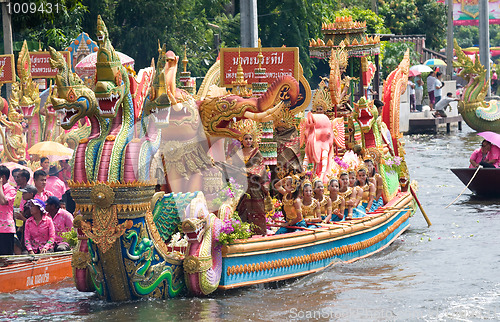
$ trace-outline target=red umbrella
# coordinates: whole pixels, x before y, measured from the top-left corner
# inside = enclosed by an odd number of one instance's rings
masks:
[[[490,142],[498,147],[500,147],[500,134],[494,132],[488,131],[484,131],[486,132],[481,132],[476,134],[482,137],[486,140]]]

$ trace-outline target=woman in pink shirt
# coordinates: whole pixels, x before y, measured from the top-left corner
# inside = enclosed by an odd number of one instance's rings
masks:
[[[13,217],[13,207],[16,191],[8,182],[10,175],[10,171],[5,165],[0,165],[0,255],[12,255],[14,251],[14,235],[16,231],[15,223]]]
[[[28,218],[25,225],[25,243],[29,254],[52,252],[53,250],[55,238],[55,230],[53,222],[51,218],[45,210],[45,203],[39,199],[32,199],[30,209],[32,217]]]
[[[472,154],[470,160],[470,164],[469,168],[476,168],[480,165],[490,168],[495,168],[499,167],[500,163],[500,149],[496,145],[492,145],[488,140],[483,140],[480,148],[475,150]]]

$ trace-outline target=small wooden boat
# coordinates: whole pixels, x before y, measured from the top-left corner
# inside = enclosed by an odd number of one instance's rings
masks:
[[[386,205],[368,216],[350,221],[338,222],[314,229],[305,230],[293,233],[240,240],[222,248],[222,271],[221,278],[218,288],[223,290],[288,279],[303,276],[314,273],[341,262],[351,262],[375,254],[389,245],[410,226],[409,219],[414,210],[412,206],[413,199],[409,192],[399,194]]]
[[[454,168],[450,169],[465,185],[469,184],[468,189],[478,196],[487,197],[500,197],[500,185],[497,183],[500,182],[500,169],[492,168],[481,168],[477,173],[471,183],[470,182],[475,173],[477,169],[475,168]]]
[[[0,293],[5,293],[20,290],[25,290],[40,286],[57,282],[72,276],[72,269],[71,265],[72,255],[72,250],[65,252],[53,253],[47,254],[25,255],[0,256]]]

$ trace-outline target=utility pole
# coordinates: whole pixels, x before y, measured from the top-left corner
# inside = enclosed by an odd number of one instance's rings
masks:
[[[374,13],[378,15],[378,0],[371,0],[371,9]]]
[[[12,28],[11,23],[11,16],[8,10],[7,6],[10,0],[0,0],[2,7],[3,34],[4,50],[4,54],[13,54]],[[10,98],[12,85],[8,82],[6,85],[6,98],[7,102]]]
[[[221,30],[220,26],[211,23],[207,23],[207,25],[213,29],[218,31],[218,33],[214,33],[214,46],[216,50],[217,54],[217,58],[219,55],[221,42]]]
[[[489,7],[488,0],[480,0],[479,2],[480,6],[479,11],[479,46],[480,60],[481,64],[485,67],[486,71],[486,79],[488,80],[488,84],[490,84],[490,56],[489,25]],[[491,86],[488,85],[487,97],[491,97]]]
[[[451,80],[453,73],[453,51],[454,47],[453,43],[453,0],[447,0],[447,36],[447,40],[446,55],[447,59],[446,74],[446,79]]]
[[[257,0],[242,0],[240,3],[240,16],[241,38],[241,47],[257,47],[258,39],[258,28],[257,5]]]

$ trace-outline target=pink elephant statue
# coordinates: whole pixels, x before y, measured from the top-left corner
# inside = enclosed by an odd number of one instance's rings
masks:
[[[301,141],[306,143],[305,152],[304,165],[310,163],[314,163],[314,173],[325,183],[327,182],[329,173],[327,172],[331,171],[334,154],[334,142],[335,138],[332,123],[328,117],[324,114],[308,113],[303,132],[301,134]]]

